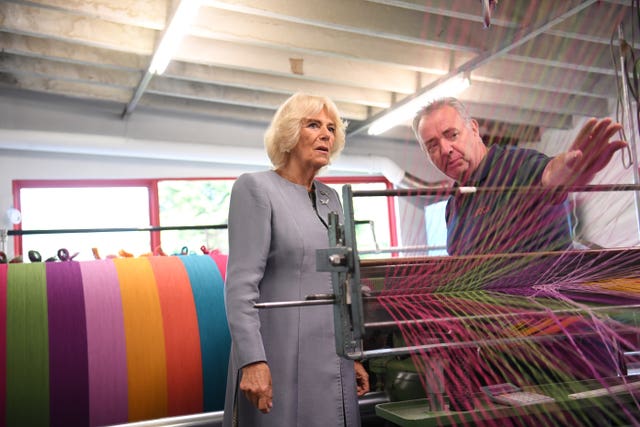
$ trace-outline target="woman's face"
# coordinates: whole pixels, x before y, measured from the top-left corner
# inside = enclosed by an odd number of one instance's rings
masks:
[[[290,152],[289,161],[298,164],[303,167],[318,170],[329,164],[331,152],[335,140],[336,126],[333,120],[329,116],[327,112],[323,109],[317,114],[302,119],[299,141]]]

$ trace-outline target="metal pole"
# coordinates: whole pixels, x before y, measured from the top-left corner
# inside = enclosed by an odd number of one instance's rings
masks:
[[[623,50],[624,42],[622,24],[619,24],[618,29],[620,48],[620,57],[622,80],[622,101],[623,113],[629,128],[629,142],[632,163],[634,184],[640,184],[640,178],[635,134],[636,134],[636,128],[634,125],[635,121],[633,115],[631,114],[632,110],[631,100],[629,96],[629,91],[628,87],[629,83],[628,78]],[[636,223],[639,239],[640,237],[640,192],[636,191],[634,194],[636,213]]]
[[[552,334],[547,335],[520,337],[511,337],[488,339],[466,341],[446,342],[442,342],[434,344],[429,344],[410,346],[367,350],[351,352],[346,355],[347,359],[357,360],[410,354],[420,352],[430,352],[434,350],[467,348],[472,347],[511,346],[512,344],[523,343],[552,341],[569,338],[569,335],[563,334]],[[582,337],[592,336],[597,337],[601,336],[596,332],[590,332],[579,335]]]
[[[227,229],[227,224],[219,224],[217,225],[201,225],[179,226],[163,226],[141,227],[100,228],[67,229],[49,229],[27,230],[8,230],[7,234],[10,236],[46,234],[68,234],[87,233],[110,232],[128,232],[151,231],[185,230],[198,230],[221,229]]]
[[[411,196],[436,196],[447,197],[454,194],[493,193],[530,194],[549,195],[558,193],[581,192],[617,192],[632,191],[636,192],[640,191],[640,184],[599,184],[545,187],[540,185],[532,186],[508,186],[486,187],[481,186],[477,187],[470,186],[456,187],[430,187],[406,189],[367,190],[353,191],[353,197],[367,197],[396,196],[400,197]]]

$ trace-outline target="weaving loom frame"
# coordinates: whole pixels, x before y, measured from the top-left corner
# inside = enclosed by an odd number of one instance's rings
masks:
[[[430,262],[430,258],[446,264],[460,261],[465,262],[471,259],[481,261],[495,259],[494,255],[479,255],[450,257],[445,261],[436,257],[413,257],[384,259],[382,264],[378,261],[361,261],[358,255],[355,226],[353,198],[378,196],[395,197],[426,195],[450,195],[457,191],[471,191],[466,188],[427,188],[359,191],[354,192],[349,184],[342,187],[344,224],[338,224],[338,215],[331,214],[329,218],[328,236],[329,248],[317,251],[317,270],[331,272],[333,295],[309,295],[305,301],[290,302],[290,305],[298,305],[333,304],[336,330],[336,350],[339,355],[352,360],[408,354],[417,350],[427,351],[434,348],[475,346],[478,342],[460,343],[442,343],[413,346],[365,350],[363,344],[367,328],[371,326],[381,326],[365,322],[364,313],[364,299],[370,296],[369,290],[363,287],[361,281],[363,274],[361,268],[371,270],[392,268],[401,265],[417,265]],[[567,268],[579,269],[593,261],[597,257],[600,261],[619,258],[626,260],[639,259],[640,251],[632,248],[593,250],[580,251],[580,256],[573,259]],[[639,185],[589,185],[577,187],[559,187],[553,190],[559,192],[638,191]],[[539,252],[526,254],[531,261],[541,262],[562,256],[562,252]],[[521,253],[499,254],[505,262],[522,257]],[[473,191],[492,192],[506,191],[503,187],[474,188]],[[536,187],[513,187],[511,191],[534,192],[541,191]],[[554,337],[537,337],[531,339],[544,341]],[[493,344],[508,343],[508,340],[496,340]],[[629,309],[637,306],[632,304],[622,309]],[[551,310],[555,315],[563,310]],[[286,305],[275,303],[273,307]]]
[[[521,253],[448,257],[406,257],[377,260],[360,260],[357,249],[353,203],[353,197],[368,196],[412,196],[430,194],[443,195],[447,190],[433,189],[370,191],[353,192],[349,186],[344,186],[343,191],[344,224],[337,224],[337,215],[330,220],[329,233],[330,248],[317,251],[318,270],[331,272],[334,295],[312,295],[299,305],[319,303],[322,298],[325,304],[334,304],[337,354],[355,360],[408,354],[416,351],[425,352],[445,347],[451,349],[468,347],[503,346],[518,342],[521,338],[511,339],[504,337],[479,341],[447,341],[402,347],[371,349],[364,343],[369,329],[390,327],[392,322],[371,322],[364,318],[363,312],[369,312],[366,302],[375,300],[377,292],[364,287],[368,279],[394,277],[394,273],[408,267],[425,267],[435,275],[429,276],[429,289],[436,289],[440,283],[439,274],[445,271],[455,271],[460,266],[470,262],[480,264],[490,262],[497,270],[512,263],[519,265],[514,271],[526,270],[527,264],[552,265],[562,264],[561,271],[578,271],[593,265],[606,264],[608,273],[616,277],[640,278],[640,273],[624,271],[631,265],[640,265],[640,251],[636,248],[624,248],[553,252]],[[436,412],[424,412],[430,399],[422,399],[418,401],[392,402],[376,406],[376,414],[403,426],[444,425],[455,425],[473,420],[480,413],[476,411],[465,411],[457,413],[461,418],[452,417]],[[490,409],[488,419],[497,420],[506,417],[570,410],[579,412],[592,408],[633,401],[632,395],[625,395],[619,398],[606,397],[553,404],[532,407],[525,411],[512,408]],[[543,308],[551,314],[594,314],[605,317],[617,311],[635,312],[640,306],[640,296],[624,302],[614,296],[605,306],[585,308],[575,307],[566,308],[550,306]],[[634,185],[620,189],[613,186],[589,186],[567,189],[559,188],[555,191],[635,191],[639,188]],[[554,341],[562,337],[557,334],[526,337],[531,341]],[[575,383],[578,389],[602,386],[597,380],[587,383]],[[617,380],[623,381],[632,374],[626,369],[617,371]],[[469,315],[462,316],[459,320],[476,320],[480,317],[501,317],[495,314],[483,316]],[[583,289],[568,290],[567,294],[580,298]],[[443,319],[413,319],[417,323],[439,321]],[[505,191],[501,188],[491,188],[487,191]],[[537,190],[522,187],[522,191]],[[543,311],[531,313],[540,315]]]

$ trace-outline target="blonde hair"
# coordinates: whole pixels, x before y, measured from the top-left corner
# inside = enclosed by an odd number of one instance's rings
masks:
[[[343,150],[345,143],[345,134],[346,124],[340,117],[339,111],[333,101],[326,97],[297,92],[281,105],[275,114],[270,125],[265,133],[264,144],[268,155],[275,169],[282,167],[286,162],[289,151],[295,147],[299,140],[301,127],[304,119],[325,110],[335,125],[335,140],[330,152],[330,158],[334,159]]]

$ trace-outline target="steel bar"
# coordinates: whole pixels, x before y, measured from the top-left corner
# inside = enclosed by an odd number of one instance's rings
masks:
[[[520,193],[524,194],[529,193],[550,194],[568,192],[601,192],[624,191],[640,191],[640,184],[596,184],[592,185],[568,186],[542,187],[544,186],[522,186],[516,187],[510,186],[480,187],[451,186],[453,187],[420,187],[408,189],[366,190],[358,191],[353,191],[353,197],[365,197],[398,196],[402,197],[409,196],[448,196],[456,194],[491,193],[501,193],[505,192]]]
[[[455,342],[445,342],[412,346],[389,348],[385,348],[347,353],[347,358],[354,360],[391,356],[404,355],[421,351],[427,352],[438,349],[452,349],[474,347],[486,347],[500,345],[506,345],[525,341],[528,342],[534,341],[541,342],[567,337],[565,335],[555,334],[548,334],[550,335],[538,336],[516,337]],[[585,333],[580,336],[599,335],[596,333]]]
[[[254,308],[265,309],[277,308],[294,307],[313,306],[322,305],[329,305],[335,303],[335,299],[315,299],[313,300],[301,300],[293,301],[271,302],[258,303],[254,304]]]
[[[627,305],[586,308],[578,308],[551,310],[529,311],[524,312],[506,313],[483,315],[478,315],[454,317],[446,317],[430,319],[420,319],[400,321],[393,321],[373,322],[365,323],[365,328],[378,328],[398,326],[403,325],[426,324],[444,322],[472,320],[507,318],[512,317],[517,319],[523,316],[532,315],[567,314],[568,313],[586,313],[604,311],[609,311],[632,309],[640,309],[640,304]]]
[[[69,229],[47,229],[25,230],[8,230],[7,234],[11,236],[24,235],[49,234],[63,234],[86,233],[111,232],[130,232],[145,231],[149,232],[154,231],[183,230],[227,229],[227,224],[219,224],[217,225],[209,225],[171,226],[138,227],[97,228]]]

